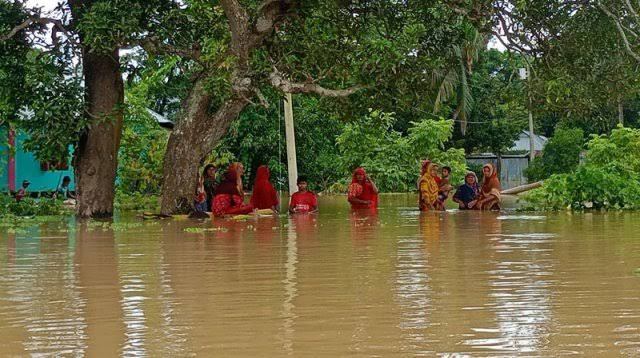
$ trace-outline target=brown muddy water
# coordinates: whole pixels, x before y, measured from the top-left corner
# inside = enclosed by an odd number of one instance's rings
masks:
[[[249,356],[442,356],[446,357],[533,356],[640,356],[640,213],[542,214],[460,212],[418,213],[412,195],[383,196],[378,216],[351,214],[343,197],[323,198],[319,215],[230,221],[226,220],[145,222],[132,217],[115,218],[116,224],[76,223],[75,219],[21,226],[18,230],[0,228],[0,356]]]

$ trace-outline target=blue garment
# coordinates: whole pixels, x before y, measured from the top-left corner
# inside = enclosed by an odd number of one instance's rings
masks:
[[[204,202],[200,203],[195,202],[195,210],[198,212],[205,212],[209,211],[207,208],[207,201],[205,200]]]
[[[461,200],[464,204],[465,208],[469,202],[475,200],[478,195],[479,191],[477,185],[469,185],[465,183],[458,188],[454,196],[455,199]]]

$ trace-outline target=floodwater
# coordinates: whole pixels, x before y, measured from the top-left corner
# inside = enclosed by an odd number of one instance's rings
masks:
[[[640,356],[640,213],[542,214],[460,212],[418,213],[413,196],[383,196],[378,215],[351,214],[342,197],[322,199],[320,215],[253,219],[245,221],[209,221],[181,220],[145,222],[132,217],[116,219],[116,225],[78,223],[73,219],[24,226],[16,230],[0,229],[0,350],[2,356],[48,355],[65,356],[310,356],[441,356],[445,357],[534,356]]]

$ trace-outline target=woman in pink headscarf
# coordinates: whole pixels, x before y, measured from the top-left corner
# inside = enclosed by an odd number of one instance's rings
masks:
[[[364,168],[360,167],[355,169],[353,173],[352,182],[348,188],[348,200],[351,205],[352,209],[362,209],[377,208],[378,204],[378,190],[375,184],[367,174]]]

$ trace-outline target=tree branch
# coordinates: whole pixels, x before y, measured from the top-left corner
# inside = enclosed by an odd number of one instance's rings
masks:
[[[366,86],[358,85],[345,89],[340,90],[328,89],[316,84],[312,82],[300,83],[295,83],[290,81],[280,72],[274,68],[273,72],[270,73],[269,78],[272,85],[286,93],[314,93],[322,96],[331,97],[346,97],[355,93],[364,88]]]
[[[162,42],[156,37],[149,37],[143,39],[138,43],[143,49],[149,53],[156,54],[179,55],[178,56],[198,62],[200,61],[201,54],[201,50],[199,44],[193,44],[192,49],[186,49],[178,47]]]
[[[628,54],[634,58],[638,62],[640,62],[640,55],[633,51],[627,37],[621,24],[618,18],[610,11],[599,1],[596,4],[601,11],[610,18],[611,18],[615,25],[617,29],[624,44],[625,50]]]
[[[251,28],[253,34],[253,38],[251,42],[251,47],[258,47],[262,42],[276,27],[280,23],[287,17],[293,14],[293,10],[298,4],[298,0],[266,0],[258,7],[258,14],[254,23]]]
[[[16,26],[8,33],[4,35],[0,36],[0,43],[10,39],[16,35],[21,31],[26,29],[33,24],[37,24],[46,25],[51,24],[53,25],[52,38],[52,42],[55,47],[58,43],[57,33],[60,32],[64,33],[67,38],[72,39],[72,35],[70,33],[65,27],[61,20],[52,18],[42,17],[30,17],[20,24]]]

